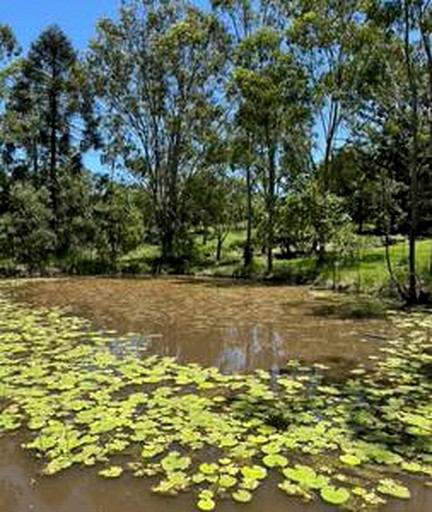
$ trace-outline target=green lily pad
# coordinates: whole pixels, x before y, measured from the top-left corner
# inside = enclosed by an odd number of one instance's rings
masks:
[[[99,475],[100,475],[106,478],[118,478],[123,472],[123,468],[119,466],[112,466],[108,468],[100,471],[99,470]]]
[[[340,455],[340,460],[345,464],[351,466],[356,466],[360,465],[362,461],[356,455],[350,454],[345,454],[341,456]]]
[[[197,505],[198,509],[204,512],[214,511],[216,504],[212,499],[200,499],[197,503]]]
[[[267,470],[264,468],[260,466],[256,465],[252,466],[245,466],[241,468],[241,472],[244,477],[248,479],[259,480],[265,479],[267,476]]]
[[[381,479],[377,488],[378,492],[395,498],[404,499],[409,499],[411,495],[409,489],[400,483],[390,478],[385,479]]]
[[[337,488],[330,486],[326,487],[323,487],[320,491],[321,498],[326,502],[333,505],[342,505],[346,503],[350,498],[350,494],[348,490],[343,488]]]
[[[263,458],[263,462],[266,466],[270,468],[279,467],[285,467],[288,463],[288,459],[282,455],[278,454],[270,454],[268,455],[267,455]]]
[[[230,475],[226,474],[220,476],[218,483],[221,487],[226,488],[230,488],[235,486],[237,482],[237,479]]]
[[[237,502],[242,503],[247,503],[251,501],[252,499],[252,495],[249,491],[245,490],[238,490],[232,494],[232,498]]]

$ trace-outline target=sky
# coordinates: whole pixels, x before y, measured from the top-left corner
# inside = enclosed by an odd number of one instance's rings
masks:
[[[44,29],[53,24],[59,25],[71,40],[75,48],[79,50],[84,50],[88,42],[95,34],[95,29],[98,19],[105,16],[114,18],[122,0],[0,0],[0,23],[10,25],[23,50],[27,51],[32,41],[36,39]],[[92,152],[85,156],[85,163],[88,168],[96,172],[105,172],[106,170],[100,163],[99,153]],[[207,5],[206,0],[196,0],[197,5]]]
[[[52,24],[57,24],[67,33],[77,49],[84,49],[88,41],[94,34],[97,21],[100,17],[106,16],[114,17],[121,0],[0,0],[0,23],[10,24],[23,49],[27,49],[30,43],[48,26]]]

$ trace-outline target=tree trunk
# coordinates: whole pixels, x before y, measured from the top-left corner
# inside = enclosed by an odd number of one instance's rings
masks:
[[[410,155],[410,215],[409,238],[409,270],[408,299],[409,303],[413,304],[417,302],[416,256],[416,246],[418,215],[417,212],[418,188],[418,131],[419,127],[418,112],[418,97],[417,82],[414,73],[411,53],[410,40],[410,0],[404,0],[405,41],[404,49],[405,51],[405,63],[408,82],[410,90],[412,141]]]
[[[55,234],[57,233],[58,219],[58,191],[57,168],[57,135],[58,128],[57,124],[58,118],[58,108],[57,87],[56,83],[57,79],[57,69],[55,63],[53,65],[51,78],[52,82],[49,94],[50,122],[50,139],[49,170],[50,190],[53,213],[52,227]]]
[[[168,221],[167,225],[163,227],[163,230],[161,244],[162,253],[161,255],[163,263],[169,264],[172,263],[174,255],[174,231]]]
[[[267,202],[268,225],[267,228],[267,274],[271,274],[273,270],[273,258],[274,236],[274,225],[275,203],[275,192],[276,170],[276,148],[273,142],[270,142],[269,136],[267,136],[268,146],[268,179]]]
[[[217,244],[216,257],[216,261],[219,262],[220,262],[222,249],[223,243],[223,236],[220,234],[218,234],[217,239]]]
[[[247,194],[246,217],[246,240],[244,252],[244,266],[247,267],[251,266],[253,256],[252,251],[252,183],[250,166],[248,165],[246,169],[246,178]]]
[[[430,34],[427,22],[424,18],[424,12],[422,9],[423,5],[419,5],[419,26],[426,58],[428,77],[428,111],[429,133],[429,151],[428,158],[429,166],[431,165],[432,155],[432,50],[430,40]]]
[[[332,157],[333,147],[334,140],[339,122],[339,105],[336,101],[332,100],[331,104],[330,109],[327,132],[325,137],[326,139],[324,159],[324,176],[325,184],[328,185],[329,179],[329,170]]]

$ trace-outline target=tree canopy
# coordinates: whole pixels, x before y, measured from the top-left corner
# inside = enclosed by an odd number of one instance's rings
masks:
[[[410,245],[405,275],[391,277],[407,300],[414,303],[420,297],[423,278],[416,267],[416,240],[431,232],[432,91],[431,8],[429,0],[324,0],[260,1],[214,0],[206,10],[188,1],[125,0],[114,19],[99,19],[95,37],[81,55],[58,26],[48,27],[22,55],[11,27],[0,25],[0,198],[2,257],[25,265],[45,267],[67,261],[67,268],[75,268],[79,260],[92,261],[88,268],[96,268],[98,260],[116,270],[126,253],[144,247],[157,248],[150,268],[183,271],[213,254],[219,265],[228,234],[244,232],[238,247],[243,253],[242,272],[248,272],[260,253],[265,254],[267,275],[272,276],[275,258],[314,257],[319,262],[346,252],[347,236],[376,235],[388,246],[395,235],[405,236]],[[95,149],[102,163],[95,170],[85,165],[87,152]],[[214,240],[214,250],[205,247]],[[103,167],[106,177],[97,176]]]

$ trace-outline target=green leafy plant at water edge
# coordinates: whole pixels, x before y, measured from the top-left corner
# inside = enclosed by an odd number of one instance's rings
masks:
[[[138,478],[155,477],[154,492],[171,495],[186,491],[195,492],[197,509],[213,511],[219,500],[231,499],[239,503],[250,502],[254,492],[273,472],[278,478],[278,488],[289,496],[298,496],[306,500],[321,499],[327,503],[353,510],[381,504],[387,499],[409,499],[409,490],[400,480],[405,477],[423,480],[432,477],[432,346],[430,340],[432,321],[421,313],[394,316],[392,322],[400,334],[384,347],[370,370],[355,369],[344,383],[329,384],[324,366],[306,367],[292,360],[275,384],[263,370],[250,375],[223,375],[217,369],[177,363],[172,357],[143,357],[130,336],[119,337],[114,331],[92,332],[87,322],[64,314],[58,309],[33,309],[12,303],[0,294],[0,435],[22,429],[25,439],[22,445],[41,459],[43,474],[52,475],[72,467],[92,467],[104,478],[120,478],[126,472]]]

